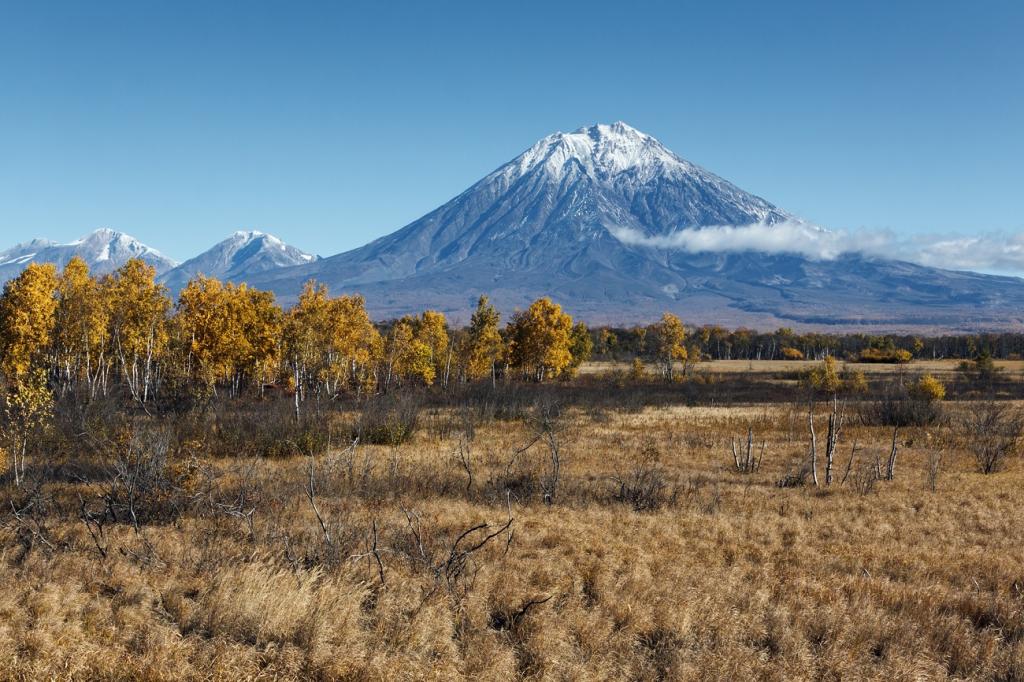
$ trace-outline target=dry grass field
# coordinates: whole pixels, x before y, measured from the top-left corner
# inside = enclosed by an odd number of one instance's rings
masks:
[[[891,447],[891,429],[848,422],[841,430],[833,485],[776,486],[807,461],[808,441],[806,406],[754,404],[714,408],[669,406],[626,409],[535,409],[533,418],[477,421],[438,408],[424,414],[413,440],[396,446],[334,444],[312,457],[171,456],[162,465],[173,485],[147,484],[138,452],[125,460],[137,468],[115,488],[104,475],[70,467],[50,476],[44,486],[2,489],[11,506],[0,532],[0,677],[7,679],[511,679],[1024,680],[1024,467],[1014,458],[998,473],[983,476],[966,450],[963,430],[948,426],[902,429],[894,481],[874,480],[874,458],[886,459]],[[752,474],[736,472],[729,441],[739,437],[743,454],[748,427],[763,466]],[[818,439],[825,440],[825,406],[817,418]],[[954,416],[973,407],[951,403],[946,410]],[[847,476],[847,462],[855,440],[858,452]]]
[[[790,373],[806,371],[821,363],[813,360],[712,360],[699,363],[694,368],[695,372],[711,374],[729,374],[736,373],[753,374]],[[934,360],[920,359],[908,364],[880,363],[839,363],[842,366],[861,371],[868,375],[889,375],[901,372],[927,373],[947,379],[956,375],[960,360],[950,359],[940,359]],[[598,375],[616,372],[627,372],[631,366],[628,362],[595,361],[584,364],[580,371],[586,375]],[[1017,377],[1024,375],[1024,360],[994,360],[993,365],[1005,375]],[[648,365],[649,372],[654,373],[657,369]]]

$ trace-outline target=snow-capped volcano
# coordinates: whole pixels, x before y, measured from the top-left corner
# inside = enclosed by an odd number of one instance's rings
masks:
[[[17,245],[0,254],[0,282],[16,276],[29,262],[52,263],[61,268],[73,257],[78,256],[86,262],[94,274],[105,274],[115,270],[132,258],[139,258],[156,268],[158,275],[175,266],[175,262],[131,236],[108,228],[100,228],[71,243],[61,244],[49,240],[39,239]]]
[[[508,181],[531,175],[542,175],[550,182],[559,182],[580,172],[603,189],[629,199],[674,185],[674,192],[663,200],[674,212],[659,228],[669,227],[675,229],[708,225],[734,225],[758,223],[773,223],[793,218],[769,203],[740,189],[710,172],[685,160],[669,150],[656,139],[622,122],[598,124],[568,133],[559,132],[545,137],[517,158],[491,174],[490,179],[500,175]],[[672,206],[673,197],[680,201]]]
[[[1019,279],[952,272],[853,254],[814,255],[813,242],[828,243],[828,232],[799,220],[789,213],[673,153],[654,138],[620,122],[548,135],[442,206],[396,232],[354,250],[308,264],[271,270],[248,279],[255,286],[274,290],[284,301],[293,300],[306,280],[315,278],[335,292],[362,293],[375,316],[389,317],[435,308],[465,322],[478,294],[487,293],[505,312],[528,304],[533,298],[549,295],[590,322],[639,322],[654,319],[667,309],[689,321],[764,327],[787,325],[957,328],[1019,325],[1024,304],[1024,283]],[[726,249],[720,246],[723,233],[732,240]]]
[[[618,237],[624,231],[641,238],[668,235],[679,230],[705,226],[767,224],[791,220],[793,216],[672,153],[655,139],[621,122],[547,136],[443,206],[402,229],[358,249],[314,263],[306,268],[310,275],[343,285],[393,280],[471,262],[500,270],[545,267],[556,273],[584,255],[622,253],[623,246]]]
[[[161,280],[174,292],[184,287],[191,278],[199,274],[215,277],[222,280],[240,282],[247,280],[252,275],[272,269],[311,263],[317,260],[316,256],[304,252],[287,244],[273,235],[258,231],[236,231],[232,235],[201,254],[165,273]]]

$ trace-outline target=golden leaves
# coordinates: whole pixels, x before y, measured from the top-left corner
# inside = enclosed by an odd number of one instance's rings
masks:
[[[540,381],[557,376],[571,366],[573,358],[571,352],[573,319],[547,297],[536,300],[526,311],[519,311],[514,314],[507,327],[510,344],[510,363],[512,367],[521,369]]]

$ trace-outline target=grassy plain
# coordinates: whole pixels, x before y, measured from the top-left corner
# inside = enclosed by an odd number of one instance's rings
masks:
[[[821,363],[813,360],[714,360],[698,363],[693,371],[710,374],[729,373],[759,374],[774,373],[789,373],[806,371]],[[929,373],[938,377],[949,378],[956,374],[961,360],[941,359],[929,360],[925,359],[906,364],[884,363],[840,363],[841,367],[845,366],[852,370],[862,371],[868,375],[884,375],[901,372]],[[613,372],[628,372],[631,363],[610,361],[593,361],[585,364],[581,369],[582,374],[598,375]],[[1019,377],[1024,373],[1024,360],[996,360],[992,362],[1002,373]],[[649,365],[648,370],[652,373],[656,371],[655,367]]]
[[[777,482],[801,468],[809,452],[806,405],[768,402],[719,406],[564,407],[559,414],[541,407],[523,418],[480,418],[457,408],[426,408],[413,439],[400,445],[331,445],[312,457],[216,457],[174,450],[163,467],[174,471],[173,486],[114,492],[116,521],[107,515],[113,463],[65,463],[34,488],[5,483],[0,495],[13,504],[0,530],[0,679],[513,679],[1024,680],[1024,468],[1016,457],[998,474],[978,474],[954,418],[971,404],[947,404],[948,425],[901,430],[895,480],[874,481],[874,461],[890,453],[892,430],[848,420],[840,434],[834,485],[778,488]],[[764,463],[756,473],[735,472],[730,444],[749,430]],[[343,425],[354,416],[338,410],[324,417]],[[553,450],[558,451],[558,481],[552,485]],[[821,440],[826,416],[822,405],[817,422]],[[845,474],[854,440],[858,455]]]

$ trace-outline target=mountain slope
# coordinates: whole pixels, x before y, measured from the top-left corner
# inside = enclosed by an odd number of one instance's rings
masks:
[[[627,229],[641,236],[666,235],[677,229],[715,225],[772,224],[793,218],[769,203],[676,156],[655,139],[621,123],[550,135],[440,208],[404,228],[353,251],[326,259],[303,270],[329,282],[347,284],[392,280],[442,268],[482,256],[505,268],[520,269],[560,260],[595,242],[605,241],[609,250],[621,247],[608,228]]]
[[[759,225],[769,230],[796,223],[808,238],[824,232],[672,153],[656,140],[620,122],[549,135],[441,207],[396,232],[358,249],[305,265],[268,271],[249,279],[253,285],[275,290],[284,301],[293,300],[305,281],[314,277],[335,292],[361,292],[375,316],[390,317],[433,307],[465,322],[477,295],[487,292],[506,312],[547,294],[590,322],[641,322],[670,309],[692,322],[759,326],[795,325],[807,328],[963,329],[1020,327],[1024,308],[1024,280],[948,271],[851,254],[823,260],[797,255],[801,245],[793,244],[793,253],[763,253],[741,250],[696,252],[643,245],[672,243],[682,232],[717,226]]]
[[[30,263],[52,263],[61,268],[74,256],[80,257],[87,263],[94,274],[105,274],[115,270],[132,258],[140,258],[157,269],[158,275],[176,266],[175,262],[130,236],[110,229],[101,228],[69,244],[60,244],[48,240],[38,239],[18,245],[0,253],[0,283],[16,276]]]
[[[259,273],[274,269],[315,262],[318,258],[285,243],[272,235],[257,231],[238,231],[200,255],[186,261],[163,275],[160,280],[175,292],[184,287],[191,278],[199,274],[216,277],[222,280],[239,282],[244,281]]]

